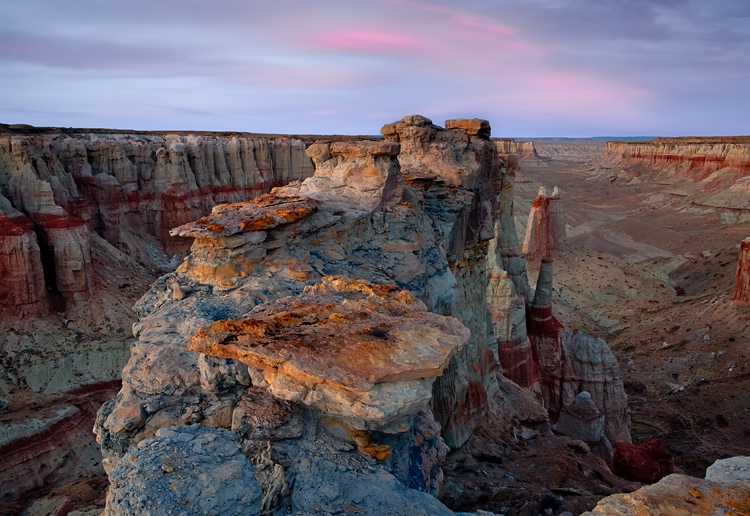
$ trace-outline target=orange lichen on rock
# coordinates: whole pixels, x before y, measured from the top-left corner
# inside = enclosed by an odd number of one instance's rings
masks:
[[[247,202],[215,206],[210,214],[196,221],[175,228],[170,231],[170,235],[177,236],[200,238],[215,238],[226,237],[245,232],[268,230],[280,225],[298,221],[313,212],[319,204],[316,200],[299,197],[277,197],[272,194],[266,194]]]
[[[190,349],[211,355],[237,359],[260,369],[274,368],[279,374],[316,383],[334,384],[344,389],[368,391],[377,383],[406,381],[439,376],[458,347],[468,340],[469,331],[455,319],[427,312],[426,307],[411,294],[392,287],[326,276],[320,284],[307,288],[303,294],[285,298],[256,307],[246,318],[215,322],[196,333],[189,345]]]

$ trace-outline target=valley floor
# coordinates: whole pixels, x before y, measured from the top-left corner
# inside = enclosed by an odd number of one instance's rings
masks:
[[[516,184],[516,215],[522,221],[539,186],[561,188],[568,233],[566,251],[555,262],[555,315],[567,326],[599,335],[608,342],[617,356],[630,402],[635,442],[657,435],[675,457],[677,471],[703,478],[706,467],[719,458],[750,454],[750,401],[746,394],[750,385],[750,305],[730,301],[741,240],[750,234],[750,223],[722,224],[722,213],[691,203],[676,193],[680,185],[648,183],[630,184],[613,181],[586,156],[576,159],[574,151],[558,159],[524,160]],[[540,156],[545,154],[544,144],[539,145]]]

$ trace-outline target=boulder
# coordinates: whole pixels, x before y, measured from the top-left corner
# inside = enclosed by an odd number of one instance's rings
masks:
[[[590,394],[586,391],[581,391],[572,402],[564,406],[560,412],[557,422],[552,426],[553,430],[576,440],[585,442],[593,453],[603,459],[612,468],[613,452],[612,446],[604,434],[604,427],[605,419],[604,415],[596,406]]]
[[[750,512],[750,485],[747,474],[748,457],[737,457],[719,460],[707,470],[705,480],[680,474],[671,474],[651,485],[645,486],[631,493],[611,495],[601,500],[592,511],[584,513],[584,516],[604,515],[609,516],[635,516],[645,514],[668,516],[676,514],[744,514]]]
[[[302,295],[284,298],[258,306],[241,319],[218,321],[198,331],[189,344],[189,348],[207,355],[236,359],[262,371],[268,390],[277,397],[304,404],[344,419],[356,428],[371,430],[404,429],[414,414],[425,407],[430,398],[432,382],[441,375],[454,353],[469,341],[469,331],[455,319],[427,312],[425,305],[408,292],[393,287],[334,277],[324,277],[321,283],[307,287]]]
[[[657,438],[653,438],[638,444],[633,444],[622,442],[614,443],[613,472],[619,476],[628,480],[651,484],[674,472],[674,458],[663,446]]]

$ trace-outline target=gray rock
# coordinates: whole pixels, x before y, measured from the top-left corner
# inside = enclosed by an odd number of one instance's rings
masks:
[[[705,478],[712,481],[721,483],[746,482],[750,482],[750,456],[739,456],[723,459],[719,459],[707,468]]]
[[[292,496],[292,509],[294,514],[318,514],[335,513],[343,507],[349,513],[373,516],[411,516],[428,515],[432,516],[453,515],[454,513],[431,495],[407,488],[392,475],[380,467],[368,472],[344,471],[335,464],[321,457],[312,457],[299,462],[296,473],[295,486]]]
[[[110,473],[110,487],[105,514],[109,516],[178,514],[193,515],[258,514],[260,509],[262,489],[255,476],[255,471],[231,433],[223,429],[208,429],[195,425],[183,427],[173,427],[160,430],[155,438],[142,441],[127,454]]]

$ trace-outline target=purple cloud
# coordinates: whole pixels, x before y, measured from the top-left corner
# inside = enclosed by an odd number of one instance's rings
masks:
[[[182,0],[111,2],[84,0],[68,3],[45,0],[12,1],[4,10],[0,23],[0,121],[63,126],[87,122],[98,126],[245,130],[263,132],[301,132],[376,133],[381,124],[417,111],[438,121],[457,116],[479,116],[490,119],[497,134],[551,135],[638,134],[750,134],[750,106],[745,97],[750,85],[750,6],[745,0],[643,0],[588,2],[581,0],[529,0],[521,4],[507,0],[478,0],[467,4],[446,0],[379,0],[352,2],[343,0],[252,2]]]

